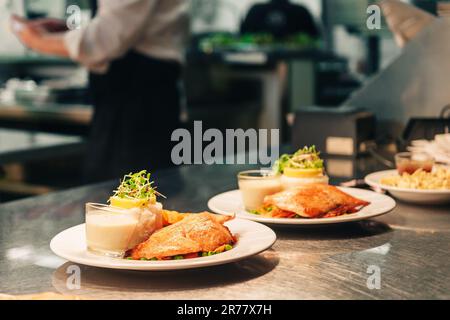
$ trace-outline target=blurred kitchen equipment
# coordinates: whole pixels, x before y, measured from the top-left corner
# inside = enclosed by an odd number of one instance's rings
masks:
[[[25,10],[25,16],[29,19],[34,19],[43,18],[47,17],[60,18],[64,17],[66,9],[66,1],[54,1],[32,0],[28,0],[24,2]]]
[[[363,88],[354,93],[352,97],[344,103],[356,107],[365,108],[376,114],[379,126],[377,131],[388,139],[398,139],[402,134],[409,120],[413,118],[437,118],[442,111],[442,107],[448,104],[450,100],[450,90],[448,90],[448,84],[450,77],[450,64],[448,60],[450,53],[450,42],[445,39],[450,39],[450,19],[437,19],[426,28],[405,46],[401,55],[397,58],[380,73],[367,81]]]
[[[292,134],[293,148],[298,149],[310,145],[315,145],[323,154],[353,157],[366,153],[375,146],[375,133],[376,121],[375,117],[372,113],[351,107],[330,108],[310,107],[297,112],[295,118]]]
[[[433,157],[437,162],[444,163],[450,165],[450,133],[440,134],[435,136],[433,140],[419,140],[411,141],[411,145],[407,148],[409,151],[418,153],[419,152],[425,153]]]
[[[412,142],[418,140],[433,140],[436,135],[447,133],[449,132],[450,124],[450,118],[412,118],[409,122],[403,134],[401,139],[399,139],[399,146],[398,144],[400,150],[405,150],[407,146],[411,145]]]
[[[315,38],[319,36],[318,29],[310,12],[306,8],[301,5],[292,3],[288,0],[272,0],[265,3],[258,3],[251,7],[241,26],[241,33],[267,33],[278,39],[284,38],[295,34],[302,33]]]
[[[16,103],[23,104],[31,104],[35,106],[51,103],[87,103],[88,96],[87,91],[88,82],[86,70],[82,68],[71,68],[65,75],[62,70],[57,69],[58,74],[64,74],[64,76],[45,78],[41,80],[23,79],[13,78],[7,81],[3,89],[0,89],[0,104],[4,104],[8,105]],[[52,76],[50,74],[46,76]]]
[[[209,32],[238,32],[238,27],[241,20],[241,16],[240,7],[231,1],[223,0],[217,0],[213,1],[207,0],[190,0],[191,16],[191,30],[192,34],[195,34]]]
[[[450,3],[441,1],[437,3],[437,12],[440,17],[450,17]]]
[[[35,81],[31,80],[23,80],[14,78],[7,81],[4,88],[0,90],[0,104],[10,104],[16,102],[16,92],[20,91],[25,92],[23,91],[28,91],[28,92],[36,90],[37,85]]]

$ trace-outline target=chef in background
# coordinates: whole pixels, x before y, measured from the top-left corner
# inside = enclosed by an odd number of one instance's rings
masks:
[[[241,27],[241,33],[267,33],[272,34],[275,38],[280,39],[300,33],[306,34],[313,38],[318,38],[320,34],[313,17],[309,11],[302,5],[292,3],[288,0],[271,0],[266,3],[258,3],[251,7]]]
[[[77,30],[64,30],[65,22],[47,19],[30,21],[14,16],[12,20],[13,31],[26,46],[40,53],[68,57],[88,68],[90,72],[90,88],[95,109],[86,162],[86,177],[90,182],[119,177],[127,173],[170,166],[171,134],[179,125],[180,102],[179,83],[184,54],[184,44],[189,28],[187,0],[99,0],[96,15],[90,23]]]

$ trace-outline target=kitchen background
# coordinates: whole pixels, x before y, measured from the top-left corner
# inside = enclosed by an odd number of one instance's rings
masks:
[[[301,38],[291,43],[259,43],[257,38],[240,35],[241,26],[251,6],[268,1],[246,0],[191,0],[191,37],[186,54],[186,68],[184,74],[185,107],[182,116],[186,128],[190,128],[194,120],[202,120],[205,127],[226,128],[282,128],[283,142],[290,141],[293,113],[314,106],[332,109],[341,105],[371,77],[388,66],[401,53],[384,21],[381,30],[369,31],[366,26],[367,8],[373,1],[365,0],[291,0],[308,8],[320,31],[319,41]],[[29,17],[47,17],[66,18],[66,7],[72,4],[80,5],[85,20],[90,18],[89,1],[21,0],[0,0],[0,202],[46,193],[50,191],[81,185],[81,160],[85,151],[84,140],[88,133],[92,113],[87,86],[87,71],[72,62],[57,58],[40,56],[23,47],[9,31],[9,16],[13,13]],[[407,1],[436,14],[436,0]]]

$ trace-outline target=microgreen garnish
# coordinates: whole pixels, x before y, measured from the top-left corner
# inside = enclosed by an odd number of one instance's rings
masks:
[[[153,186],[154,182],[150,180],[151,174],[144,170],[137,173],[132,173],[125,175],[120,184],[118,188],[114,192],[114,197],[133,199],[155,199],[156,195],[165,197],[157,192],[155,187]]]

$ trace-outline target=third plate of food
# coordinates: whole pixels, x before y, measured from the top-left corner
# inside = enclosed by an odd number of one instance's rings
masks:
[[[434,188],[435,180],[439,179],[443,181],[449,181],[447,178],[450,172],[448,169],[442,169],[442,177],[439,177],[440,170],[432,173],[418,172],[412,175],[399,176],[396,170],[389,170],[372,173],[365,178],[365,182],[372,187],[385,190],[398,199],[404,201],[419,204],[423,204],[434,205],[450,203],[450,188],[446,189],[442,187],[443,183],[439,182],[439,188]]]

